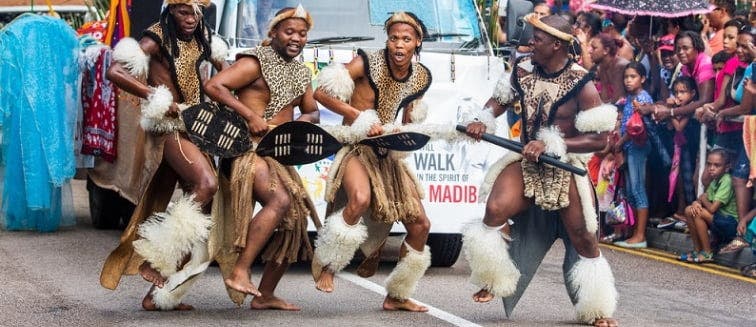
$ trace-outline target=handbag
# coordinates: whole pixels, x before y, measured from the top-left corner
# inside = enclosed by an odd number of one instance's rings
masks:
[[[628,211],[632,212],[632,210],[628,210],[629,206],[628,207],[627,202],[624,198],[618,201],[614,201],[610,204],[609,209],[606,214],[606,220],[607,224],[614,225],[624,224],[628,219]]]
[[[633,226],[635,223],[635,217],[632,209],[624,194],[624,190],[620,187],[623,175],[621,173],[617,185],[614,201],[609,205],[609,209],[606,214],[606,223],[612,225]]]
[[[618,172],[613,158],[605,157],[600,164],[598,180],[596,187],[596,193],[598,200],[599,211],[606,212],[611,208],[611,205],[614,201],[617,188]]]
[[[638,145],[642,145],[646,143],[647,137],[646,129],[641,115],[638,111],[634,111],[626,123],[626,130],[632,141]]]

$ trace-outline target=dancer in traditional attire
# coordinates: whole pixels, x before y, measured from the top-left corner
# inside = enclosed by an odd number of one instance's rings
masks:
[[[316,225],[320,224],[314,206],[295,169],[281,164],[270,157],[262,157],[251,151],[231,160],[224,159],[221,163],[220,183],[226,219],[233,220],[235,235],[232,248],[222,251],[218,259],[227,287],[245,294],[253,295],[252,309],[300,310],[297,306],[275,296],[274,291],[290,263],[312,258],[312,251],[307,232],[307,217],[311,215]],[[296,8],[285,8],[278,12],[270,24],[267,40],[260,46],[237,55],[237,60],[230,68],[219,73],[205,84],[209,97],[229,107],[245,118],[253,136],[262,136],[269,128],[293,120],[296,105],[302,113],[298,120],[319,123],[319,114],[311,86],[311,72],[306,66],[295,59],[301,52],[307,41],[307,34],[314,22],[301,5]],[[263,260],[267,261],[258,290],[250,281],[250,267],[267,242],[267,247],[263,253]],[[262,209],[253,216],[254,202],[262,203]],[[242,249],[238,256],[235,249]]]
[[[510,153],[495,163],[485,178],[481,192],[490,193],[486,203],[486,212],[482,221],[470,224],[464,232],[464,254],[471,267],[471,281],[481,288],[472,298],[477,302],[488,302],[496,296],[506,297],[525,290],[518,286],[518,279],[526,287],[535,269],[554,240],[554,235],[562,233],[568,248],[574,248],[579,256],[569,256],[572,263],[565,258],[566,282],[580,321],[599,326],[615,326],[617,321],[610,318],[615,310],[617,298],[613,275],[608,263],[599,251],[596,234],[597,222],[593,190],[587,178],[539,162],[539,156],[545,153],[559,157],[563,161],[583,168],[592,153],[605,147],[609,131],[613,130],[616,123],[617,111],[615,107],[602,104],[590,74],[573,60],[569,50],[573,41],[569,23],[559,16],[538,17],[530,15],[524,19],[535,27],[531,44],[534,54],[516,61],[510,85],[508,73],[500,82],[477,122],[467,125],[468,135],[479,139],[495,116],[500,115],[518,99],[521,105],[523,121],[521,138],[524,145],[522,153]],[[525,229],[530,225],[524,220],[533,219],[535,215],[546,216],[550,210],[558,213],[564,228]],[[532,241],[533,247],[544,248],[543,253],[531,254],[529,247],[522,246],[510,251],[508,242],[528,244],[529,239],[539,239],[539,234],[545,234],[542,245]],[[521,265],[529,267],[522,277],[518,269]],[[510,217],[517,221],[510,227]],[[509,237],[510,228],[515,239]],[[526,261],[537,261],[534,266]],[[517,93],[512,95],[512,86]]]
[[[223,68],[228,49],[223,41],[210,36],[210,30],[203,24],[201,9],[209,4],[210,0],[168,0],[159,22],[149,27],[139,41],[129,38],[121,39],[112,52],[114,61],[106,76],[123,90],[142,99],[140,125],[148,134],[145,146],[152,148],[148,160],[157,160],[160,164],[155,171],[144,171],[151,178],[123,235],[119,246],[106,260],[101,276],[101,283],[105,288],[116,289],[122,275],[139,272],[142,277],[153,284],[142,303],[144,310],[188,310],[193,308],[180,302],[188,290],[210,263],[207,240],[212,223],[209,214],[211,201],[217,189],[217,179],[211,158],[201,152],[185,135],[183,122],[178,118],[180,109],[201,103],[204,93],[199,72],[199,65],[208,60],[219,70]],[[177,181],[181,183],[185,194],[169,206]]]
[[[357,270],[362,277],[372,276],[377,268],[381,248],[393,223],[402,221],[407,231],[407,236],[401,247],[399,263],[386,280],[387,295],[383,304],[385,310],[427,311],[427,308],[409,300],[419,280],[430,265],[430,250],[425,244],[431,225],[420,201],[424,193],[400,154],[390,150],[387,155],[364,145],[346,146],[337,154],[331,169],[326,194],[329,216],[318,234],[312,267],[317,289],[331,293],[334,288],[334,274],[348,265],[359,246],[368,258]],[[413,63],[412,58],[420,50],[424,29],[421,21],[412,13],[396,12],[385,23],[388,39],[386,48],[372,53],[358,50],[358,56],[346,65],[334,64],[322,70],[319,76],[315,99],[328,108],[344,117],[343,124],[350,125],[348,138],[358,139],[392,132],[396,128],[390,126],[396,119],[399,109],[405,108],[402,123],[419,122],[424,120],[427,110],[420,101],[432,81],[430,71],[420,63]],[[343,139],[345,135],[333,135]]]

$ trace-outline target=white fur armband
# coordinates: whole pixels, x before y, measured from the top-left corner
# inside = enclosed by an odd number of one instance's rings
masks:
[[[127,37],[120,40],[114,48],[113,53],[113,60],[122,64],[129,72],[132,76],[139,77],[148,76],[150,56],[143,51],[139,44],[135,39]]]
[[[504,73],[497,83],[495,87],[494,92],[492,96],[499,104],[503,105],[507,105],[512,101],[514,97],[514,93],[511,84],[511,74],[507,73]]]
[[[496,132],[496,123],[492,108],[487,107],[482,110],[477,111],[472,114],[471,121],[465,122],[465,126],[466,125],[473,122],[479,122],[483,123],[486,127],[486,133],[495,134]]]
[[[414,123],[418,124],[424,122],[427,117],[428,109],[427,103],[426,105],[421,99],[417,99],[411,102],[412,111],[410,113],[410,119],[411,123]]]
[[[618,112],[616,106],[609,104],[602,104],[600,106],[582,111],[577,114],[575,122],[575,126],[577,130],[583,133],[591,132],[595,132],[597,133],[611,131],[615,129]]]
[[[350,101],[355,86],[354,82],[350,76],[348,71],[343,64],[335,63],[322,69],[318,75],[317,80],[318,88],[327,94],[340,100],[347,103]]]
[[[370,109],[361,112],[360,114],[350,126],[338,125],[319,125],[340,142],[346,144],[354,144],[366,138],[368,133],[374,124],[382,124],[375,110]],[[388,124],[384,129],[388,128],[392,130],[395,128]]]
[[[378,116],[377,111],[371,109],[361,112],[360,114],[351,125],[351,131],[354,136],[360,138],[365,138],[373,125],[377,124],[381,124],[380,118]]]
[[[148,98],[142,101],[140,125],[144,130],[156,133],[166,133],[178,130],[183,130],[184,126],[180,119],[176,118],[169,118],[165,117],[165,113],[169,110],[173,101],[173,97],[170,91],[165,85],[160,85],[156,87],[151,87],[152,91]]]
[[[229,51],[229,47],[227,43],[221,38],[216,35],[213,35],[211,41],[211,60],[221,63],[225,62],[226,58],[228,57]]]
[[[536,139],[541,141],[545,143],[546,147],[544,152],[561,158],[564,158],[567,149],[565,141],[562,134],[557,126],[550,126],[552,127],[544,128],[538,131]]]

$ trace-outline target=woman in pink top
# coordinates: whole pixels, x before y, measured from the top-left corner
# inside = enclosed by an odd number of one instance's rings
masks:
[[[690,103],[687,105],[674,108],[669,108],[661,104],[645,106],[640,110],[653,114],[656,120],[661,121],[680,115],[690,115],[698,108],[713,101],[714,85],[714,79],[715,75],[710,57],[705,54],[705,44],[701,37],[698,33],[691,31],[683,31],[678,34],[675,39],[675,51],[678,57],[679,61],[683,64],[682,71],[683,76],[688,76],[693,77],[696,81],[699,92],[699,99]]]

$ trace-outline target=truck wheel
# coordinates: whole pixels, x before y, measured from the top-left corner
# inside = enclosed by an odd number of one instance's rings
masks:
[[[116,229],[121,227],[122,221],[127,224],[135,208],[133,204],[127,200],[119,196],[117,192],[99,187],[88,178],[86,186],[88,191],[90,214],[93,227],[97,229]]]
[[[460,254],[462,245],[462,234],[430,234],[426,243],[430,248],[432,257],[431,260],[431,266],[436,267],[450,267],[456,262]]]

